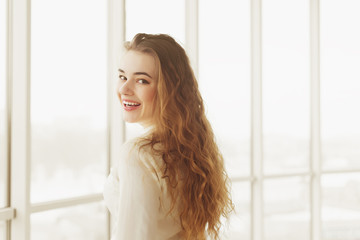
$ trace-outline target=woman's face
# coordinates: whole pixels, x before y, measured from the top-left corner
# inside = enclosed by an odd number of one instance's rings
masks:
[[[145,127],[152,124],[152,120],[154,108],[154,102],[157,86],[158,73],[157,71],[155,59],[152,55],[136,51],[131,50],[126,52],[122,59],[119,70],[119,76],[117,92],[119,98],[122,106],[124,121],[131,123],[139,123]]]

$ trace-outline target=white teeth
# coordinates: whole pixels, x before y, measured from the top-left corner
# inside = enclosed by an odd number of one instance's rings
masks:
[[[132,102],[123,101],[124,104],[128,106],[136,106],[141,104]]]

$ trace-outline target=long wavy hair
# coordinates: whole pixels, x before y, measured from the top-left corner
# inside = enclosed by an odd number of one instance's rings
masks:
[[[179,212],[185,239],[205,239],[207,235],[219,240],[219,233],[221,225],[220,217],[228,218],[230,213],[234,208],[231,198],[229,180],[225,170],[223,157],[216,143],[212,128],[205,114],[203,100],[198,89],[198,85],[185,50],[171,37],[165,34],[150,34],[138,33],[131,42],[125,42],[126,51],[132,50],[153,55],[157,63],[159,73],[153,118],[153,130],[148,138],[143,138],[141,146],[151,146],[153,153],[161,155],[164,162],[163,176],[167,181],[169,191],[172,201],[170,213],[176,204],[180,207]],[[153,147],[159,143],[162,148]]]

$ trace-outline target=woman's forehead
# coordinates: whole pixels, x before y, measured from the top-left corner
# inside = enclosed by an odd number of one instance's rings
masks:
[[[131,74],[137,72],[146,72],[150,74],[152,76],[156,76],[157,74],[156,62],[154,57],[150,54],[144,53],[137,51],[130,50],[130,51],[125,52],[125,53],[122,57],[120,63],[120,69],[121,69],[126,73]]]

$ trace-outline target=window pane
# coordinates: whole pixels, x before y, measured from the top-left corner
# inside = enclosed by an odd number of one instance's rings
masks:
[[[360,6],[360,1],[356,0],[331,0],[331,1],[321,1],[321,37],[320,35],[321,43],[321,69],[321,97],[322,141],[323,169],[335,169],[344,168],[351,169],[355,168],[360,169],[360,113],[359,109],[360,97],[360,43],[360,30],[359,26],[360,18],[359,12]],[[333,16],[336,12],[336,18]]]
[[[290,177],[292,178],[266,180],[264,183],[264,200],[265,222],[265,240],[286,240],[290,239],[295,240],[303,240],[310,239],[310,228],[309,230],[310,223],[309,200],[309,181],[307,177]]]
[[[185,42],[185,0],[174,0],[170,1],[166,0],[154,0],[150,1],[146,0],[132,0],[130,1],[126,1],[126,39],[130,40],[138,33],[150,33],[154,34],[161,33],[169,34],[184,45]]]
[[[107,224],[106,209],[103,203],[93,203],[91,204],[82,205],[32,214],[31,217],[31,240],[71,240],[75,239],[98,240],[102,240],[106,239]]]
[[[246,240],[250,240],[250,184],[247,182],[232,182],[232,199],[235,205],[235,210],[237,214],[233,214],[229,220],[229,228],[225,228],[225,233],[219,238],[226,240],[239,240],[237,239]]]
[[[6,166],[7,158],[6,154],[7,152],[6,124],[6,62],[6,15],[7,17],[6,10],[6,0],[0,0],[0,12],[1,10],[0,17],[0,208],[6,206],[7,191],[6,187],[7,171],[7,164]]]
[[[250,163],[250,156],[249,152],[250,148],[250,34],[250,1],[225,0],[221,2],[213,0],[199,0],[199,82],[200,88],[205,104],[208,117],[211,123],[222,152],[224,156],[227,169],[230,176],[240,176],[249,175]],[[231,28],[225,27],[236,24],[236,28]]]
[[[266,174],[277,173],[306,171],[308,168],[310,123],[309,108],[310,89],[309,70],[309,1],[297,0],[263,0],[263,7],[263,120],[264,142],[264,170]]]
[[[323,240],[349,240],[360,239],[360,173],[352,173],[350,174],[330,174],[322,176],[322,201],[323,205],[322,207],[323,235]]]
[[[50,0],[32,0],[32,11],[31,72],[31,102],[32,170],[31,201],[35,202],[80,195],[102,191],[105,173],[106,147],[106,90],[107,86],[106,71],[106,1],[99,0],[93,1],[80,0],[76,1],[68,0],[60,1]]]

